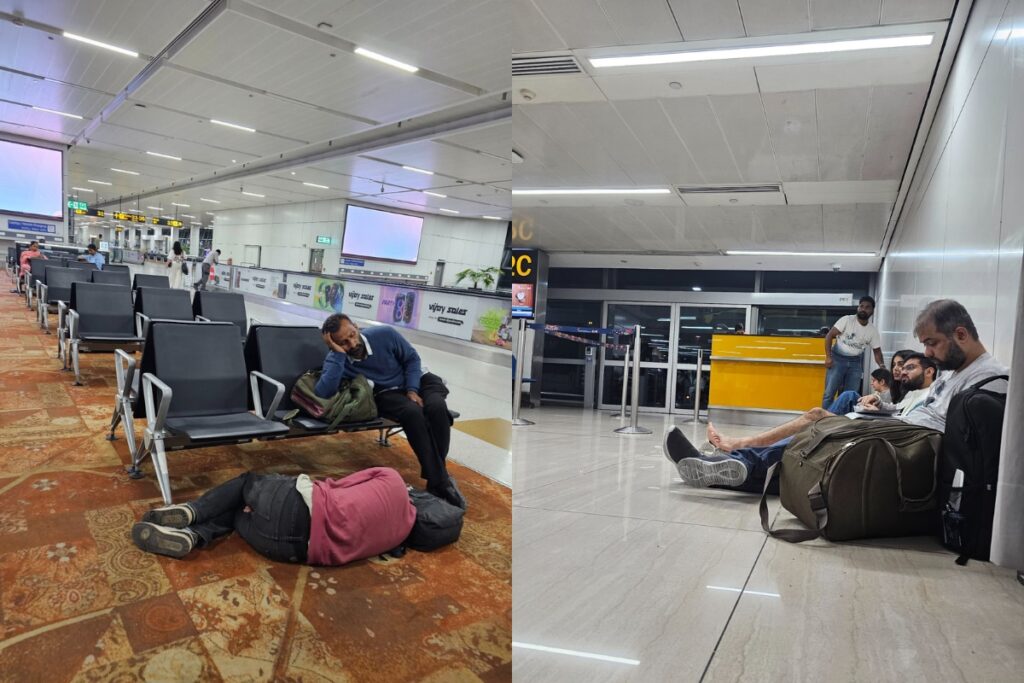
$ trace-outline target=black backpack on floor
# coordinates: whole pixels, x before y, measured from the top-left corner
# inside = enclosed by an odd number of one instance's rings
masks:
[[[984,389],[984,385],[997,379],[1009,380],[1008,376],[1000,375],[984,379],[952,397],[948,411],[938,474],[940,522],[940,537],[944,546],[959,554],[956,564],[963,565],[970,559],[988,561],[992,534],[1003,422],[1007,394]],[[957,469],[963,472],[962,485],[954,486]]]
[[[410,499],[416,509],[416,519],[409,535],[402,545],[419,551],[430,551],[458,541],[463,526],[464,510],[428,492],[408,487]]]

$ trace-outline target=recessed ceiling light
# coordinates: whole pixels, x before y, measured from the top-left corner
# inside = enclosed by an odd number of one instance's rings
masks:
[[[116,168],[111,167],[110,170],[112,171],[136,176],[140,175],[140,173],[133,171]]]
[[[580,188],[574,189],[566,188],[562,189],[556,188],[550,189],[513,189],[511,194],[518,195],[601,195],[630,194],[644,195],[649,194],[669,194],[671,190],[664,188],[603,189],[601,188]]]
[[[308,182],[303,182],[303,185],[317,188],[322,189],[329,189],[329,187],[324,185]]]
[[[423,191],[423,195],[424,194],[435,197],[442,198],[447,198],[447,195],[430,191]]]
[[[181,214],[181,217],[193,219],[195,218],[195,216],[187,214]]]
[[[596,68],[655,65],[677,63],[813,54],[931,45],[933,38],[932,34],[876,38],[754,47],[728,48],[653,54],[641,54],[615,57],[589,58],[591,65]]]
[[[830,257],[875,257],[877,253],[871,252],[806,252],[784,251],[758,251],[736,250],[727,250],[723,253],[727,255],[753,255],[776,256],[807,256]]]
[[[295,171],[291,171],[290,174],[294,176],[295,174],[296,176],[296,172]]]
[[[180,207],[189,208],[190,208],[190,205],[188,204],[173,202],[171,202],[172,205]]]
[[[699,286],[694,286],[690,289],[692,289],[692,291],[698,292],[702,291],[702,288]]]
[[[260,198],[265,198],[264,194],[255,193],[244,191],[240,192],[244,195]]]
[[[432,171],[406,165],[403,165],[402,168],[406,170],[428,175],[434,175],[434,172]]]
[[[85,37],[65,31],[63,34],[64,37],[98,47],[116,52],[133,57],[140,57],[137,52]]]
[[[503,218],[495,216],[494,216],[485,215],[481,217],[485,219],[496,220],[504,220]]]
[[[405,63],[375,52],[366,49],[361,47],[356,47],[354,53],[384,63],[410,73],[414,73],[418,71],[418,67]]]
[[[456,210],[452,210],[444,208],[442,208],[438,209],[442,212],[452,214],[459,214],[460,212]]]
[[[217,200],[206,198],[200,198],[201,201],[209,202],[210,203],[215,203],[217,204],[222,203],[218,200]]]
[[[102,181],[98,180],[88,179],[87,182],[108,186],[110,186],[113,184],[110,182]]]
[[[215,124],[240,130],[247,132],[254,133],[257,131],[253,128],[228,122],[218,120],[214,119],[211,119],[210,122]],[[233,159],[231,163],[236,163]]]
[[[145,154],[157,157],[179,161],[183,158],[175,156],[151,151],[147,151]]]
[[[93,189],[80,187],[72,187],[73,190],[78,190],[78,191],[94,193],[95,192]]]
[[[156,211],[162,211],[162,207],[154,206],[147,206],[148,209]]]
[[[35,110],[58,115],[74,119],[81,120],[84,118],[79,115],[46,108],[37,106],[30,107]]]

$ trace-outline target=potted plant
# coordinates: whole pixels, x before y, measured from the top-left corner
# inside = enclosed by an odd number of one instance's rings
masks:
[[[499,272],[498,267],[488,267],[480,269],[467,268],[457,273],[456,285],[467,279],[471,281],[472,285],[469,289],[480,289],[478,282],[483,284],[485,288],[493,285]]]

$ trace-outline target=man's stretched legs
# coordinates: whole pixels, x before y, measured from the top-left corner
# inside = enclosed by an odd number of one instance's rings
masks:
[[[828,412],[837,415],[845,415],[853,410],[860,398],[860,394],[856,391],[843,391],[832,403],[827,409]]]
[[[708,439],[715,448],[725,453],[744,448],[766,447],[772,445],[781,440],[796,434],[814,422],[824,417],[832,416],[834,414],[822,408],[815,407],[789,422],[756,435],[745,437],[728,437],[719,433],[711,422],[708,423],[707,432]]]

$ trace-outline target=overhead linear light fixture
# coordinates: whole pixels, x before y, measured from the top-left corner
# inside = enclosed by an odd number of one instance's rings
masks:
[[[152,206],[147,206],[147,208],[151,210],[158,211],[158,212],[163,210],[162,207]]]
[[[254,193],[246,191],[245,191],[240,192],[244,195],[260,198],[265,198],[265,194]]]
[[[460,212],[456,210],[452,210],[444,208],[442,208],[438,209],[442,212],[452,214],[460,214]]]
[[[210,119],[211,123],[235,129],[241,130],[246,132],[255,133],[256,129],[249,127],[241,125],[214,119]],[[234,159],[231,163],[236,163]]]
[[[427,175],[434,175],[433,171],[428,170],[406,165],[402,165],[403,169]]]
[[[70,189],[85,192],[94,193],[95,191],[96,190],[89,188],[77,187],[73,187]]]
[[[652,54],[643,54],[613,57],[589,58],[591,65],[596,68],[657,65],[679,63],[797,55],[816,54],[930,45],[933,41],[934,36],[930,34],[876,38],[750,47],[714,49]]]
[[[101,180],[88,179],[87,182],[106,186],[112,186],[112,182],[100,181]]]
[[[202,198],[201,196],[200,200],[206,202],[218,204],[221,203],[219,200],[217,200],[206,198]]]
[[[502,218],[501,217],[485,215],[481,218],[492,220],[506,220]]]
[[[65,31],[62,36],[69,39],[85,43],[94,46],[113,51],[118,53],[137,58],[139,57],[139,53],[135,51],[123,48],[89,38]]]
[[[700,292],[702,291],[702,287],[698,286],[694,286],[690,289],[695,292]]]
[[[303,185],[317,188],[322,189],[330,189],[329,187],[324,185],[308,182],[303,182]]]
[[[36,106],[30,107],[35,110],[58,115],[78,120],[82,120],[84,118],[82,116],[75,114],[47,108]]]
[[[185,214],[181,214],[181,217],[193,219],[196,217],[193,215]]]
[[[758,251],[736,250],[726,250],[724,255],[742,255],[765,256],[804,256],[827,257],[875,257],[878,255],[874,252],[806,252],[784,251]]]
[[[111,167],[110,170],[116,172],[137,176],[141,174],[138,172]]]
[[[354,53],[400,69],[409,73],[416,73],[419,69],[418,67],[405,63],[375,52],[366,49],[361,47],[355,47]]]
[[[146,154],[151,156],[179,161],[183,160],[181,157],[150,151],[146,151]]]
[[[423,193],[424,194],[435,197],[440,198],[447,198],[447,195],[430,191],[422,191]]]
[[[600,188],[551,188],[549,189],[512,189],[512,195],[582,195],[645,195],[670,194],[671,190],[667,188],[634,188],[630,189],[624,188],[620,189],[610,188],[606,189]]]
[[[180,207],[189,208],[190,208],[190,205],[188,204],[173,202],[171,202],[172,205]]]

